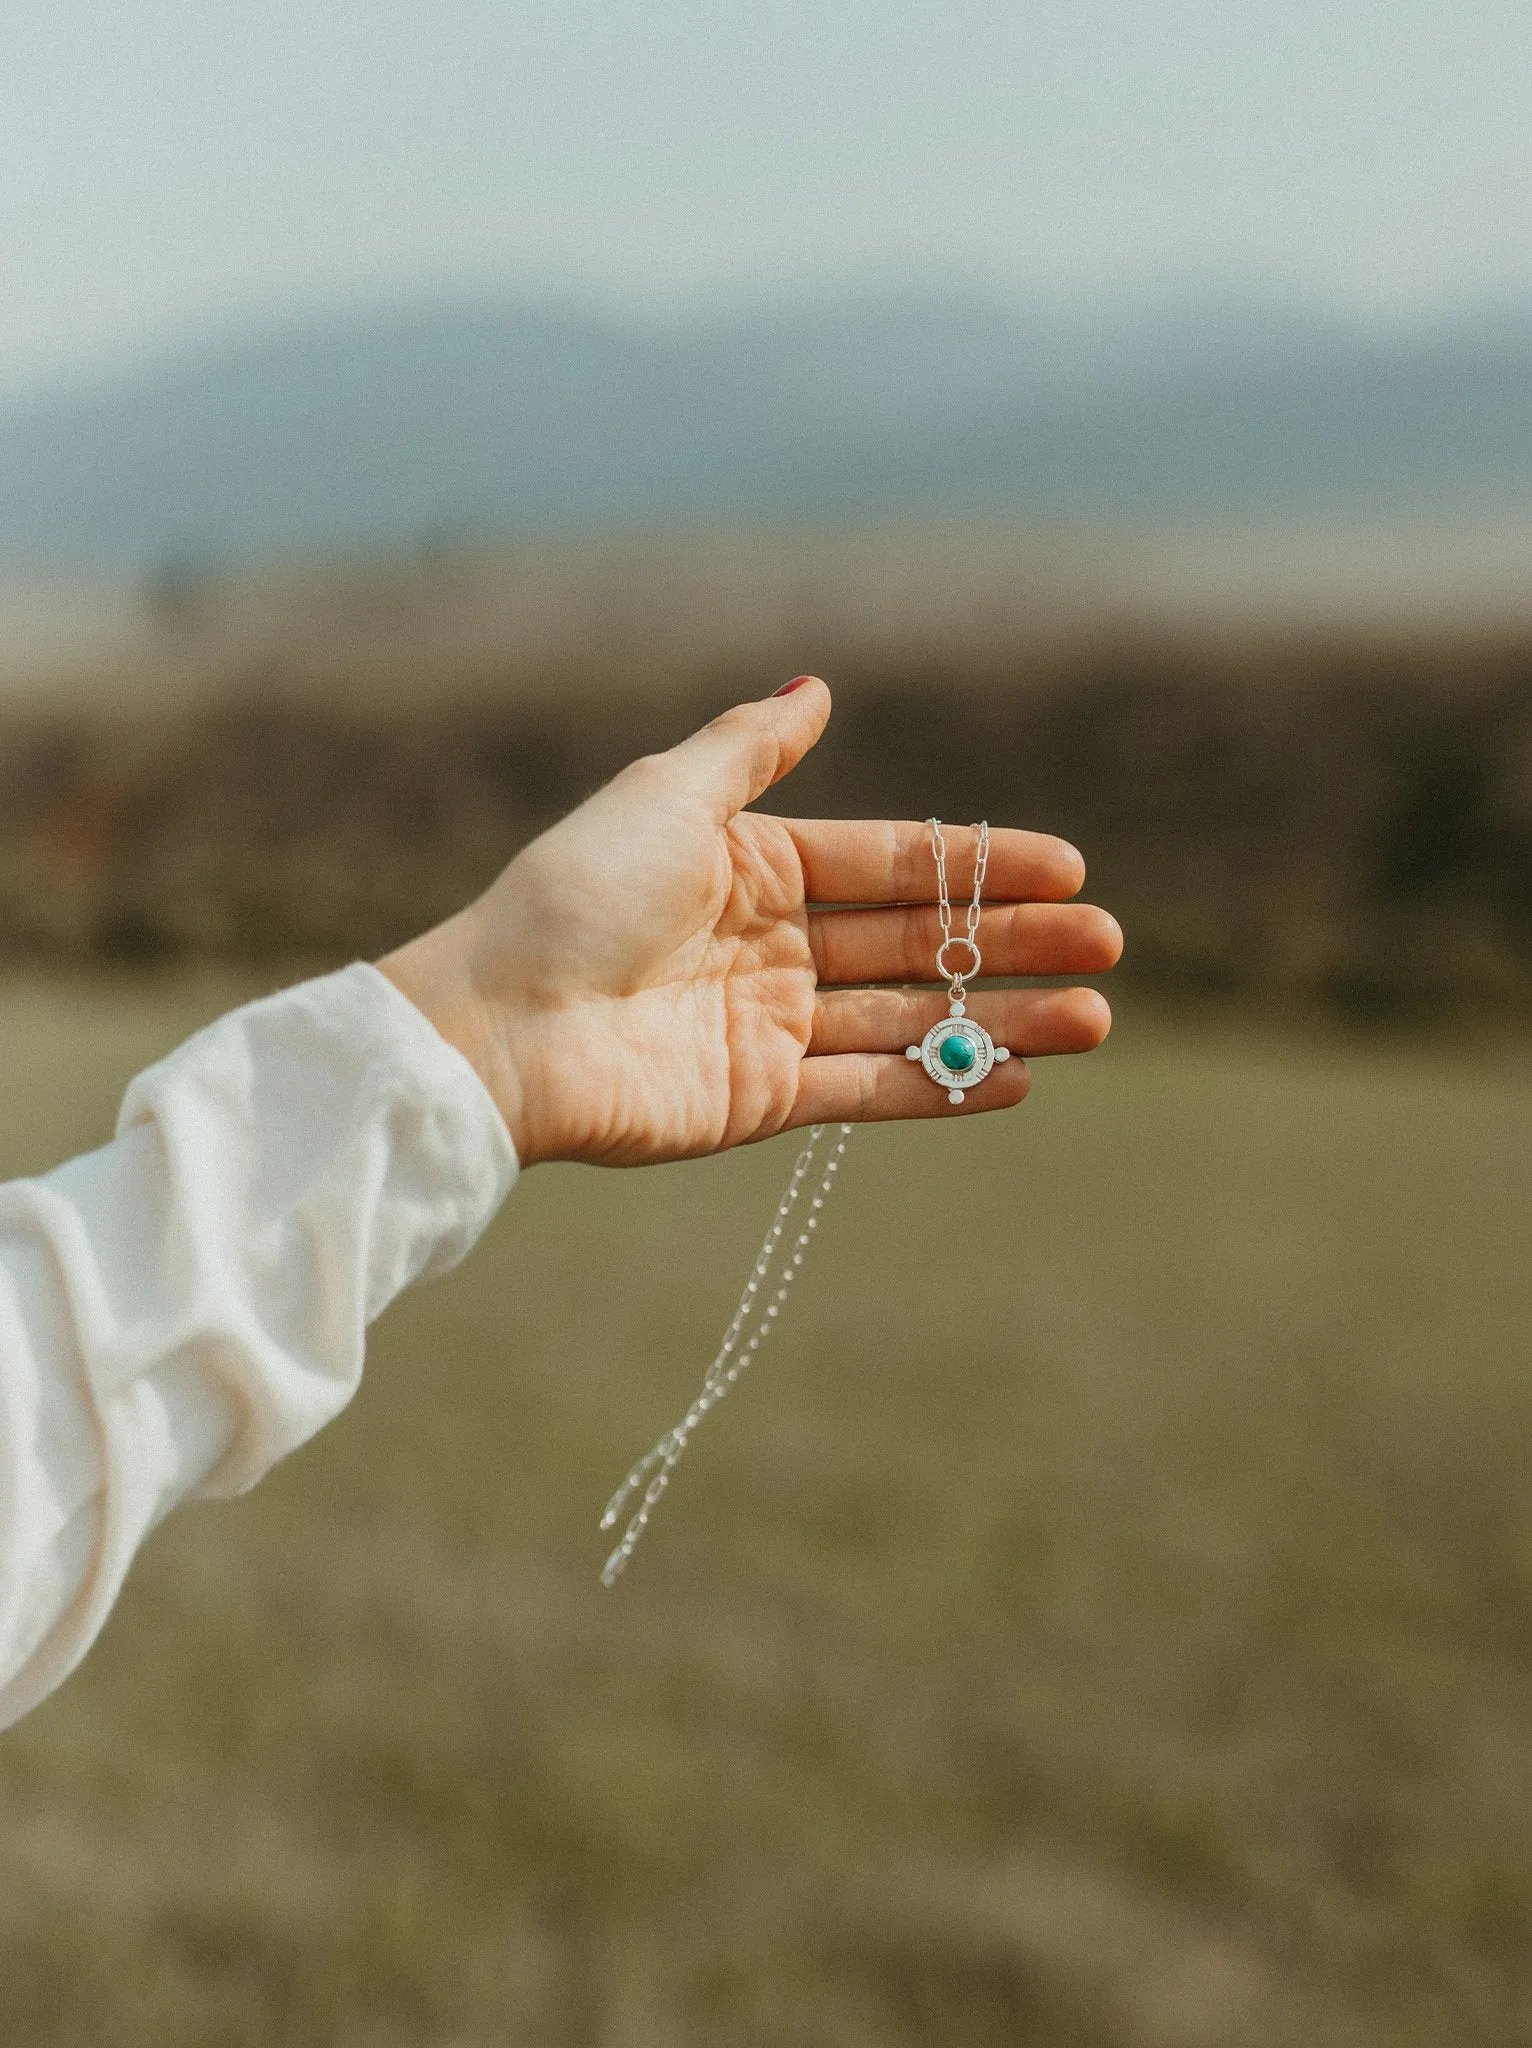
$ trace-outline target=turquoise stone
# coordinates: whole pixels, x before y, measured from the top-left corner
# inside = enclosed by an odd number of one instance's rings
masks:
[[[972,1040],[963,1034],[954,1033],[943,1040],[939,1048],[939,1057],[944,1067],[955,1073],[966,1073],[976,1062],[977,1050]]]

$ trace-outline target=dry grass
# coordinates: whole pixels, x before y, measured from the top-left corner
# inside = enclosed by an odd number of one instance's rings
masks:
[[[1048,1068],[1017,1117],[859,1135],[819,1253],[770,1367],[710,1424],[620,1592],[602,1593],[595,1517],[613,1479],[689,1394],[788,1159],[784,1149],[637,1176],[546,1169],[529,1178],[469,1265],[386,1318],[359,1403],[241,1505],[182,1513],[153,1541],[99,1650],[65,1691],[0,1744],[0,2038],[29,2048],[545,2044],[550,2048],[1040,2043],[1098,2048],[1515,2042],[1532,2036],[1532,1379],[1526,1363],[1532,1068],[1524,1061],[1175,1032],[1131,1019],[1097,1060]],[[13,985],[0,1000],[0,1166],[27,1169],[102,1135],[126,1074],[231,992],[205,983]]]

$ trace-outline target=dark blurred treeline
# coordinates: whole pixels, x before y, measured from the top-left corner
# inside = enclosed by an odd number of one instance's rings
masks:
[[[907,653],[895,663],[820,644],[804,651],[836,689],[837,715],[823,745],[772,803],[797,811],[1023,822],[1074,838],[1091,860],[1090,893],[1120,913],[1131,939],[1122,975],[1176,995],[1406,1019],[1515,1011],[1532,1003],[1532,634],[1384,636],[1351,632],[1223,630],[1179,637],[1129,632],[1038,646]],[[178,707],[17,709],[0,720],[0,952],[15,958],[152,963],[187,957],[306,966],[379,952],[464,902],[525,841],[634,755],[665,744],[740,696],[765,693],[779,675],[713,667],[638,686],[616,656],[457,691],[449,678],[372,707],[353,693],[284,690],[280,675]]]

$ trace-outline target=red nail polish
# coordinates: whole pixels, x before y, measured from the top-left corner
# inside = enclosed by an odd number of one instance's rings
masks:
[[[774,697],[787,696],[815,678],[804,675],[796,678],[780,687],[772,693]]]

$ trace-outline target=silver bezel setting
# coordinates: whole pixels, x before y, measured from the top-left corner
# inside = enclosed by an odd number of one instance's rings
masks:
[[[949,1016],[931,1027],[922,1040],[919,1051],[921,1062],[929,1079],[948,1090],[961,1092],[978,1085],[989,1075],[996,1061],[997,1050],[988,1032],[974,1020],[966,1016]],[[974,1045],[976,1053],[975,1064],[964,1074],[955,1073],[942,1063],[939,1056],[939,1046],[953,1035],[965,1037]]]

